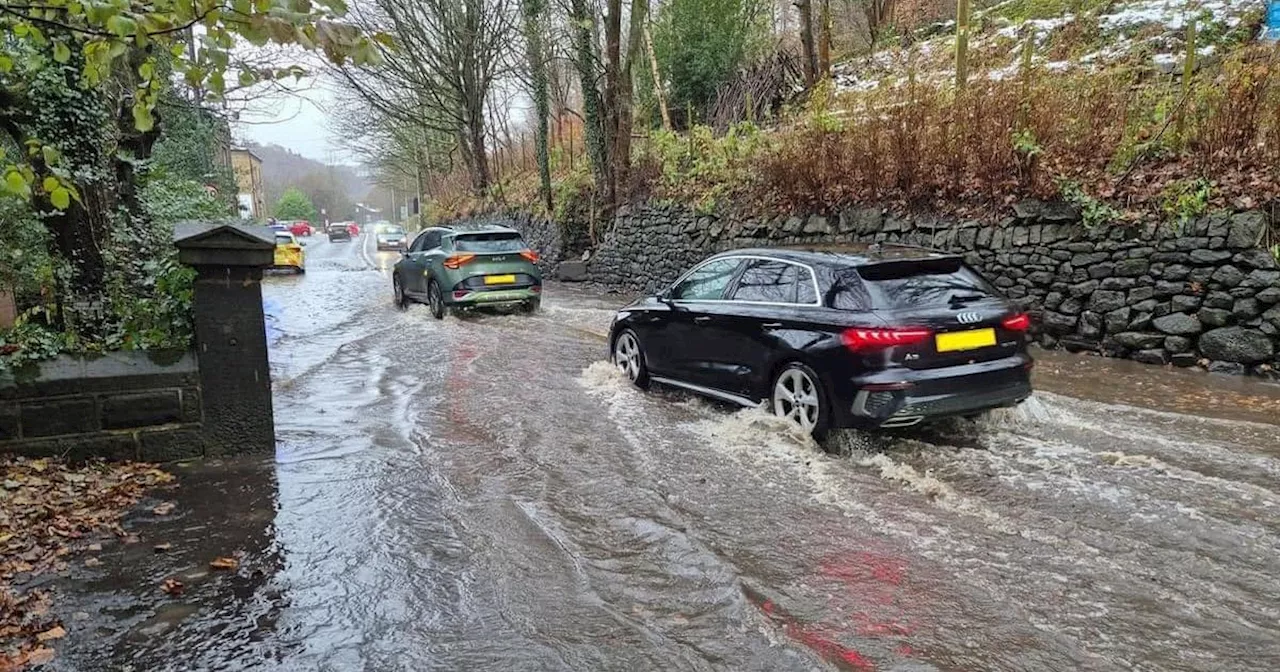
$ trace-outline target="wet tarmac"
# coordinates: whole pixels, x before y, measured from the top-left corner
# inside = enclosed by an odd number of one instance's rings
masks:
[[[60,598],[71,632],[54,665],[57,669],[506,670],[1280,670],[1280,388],[1254,381],[1042,352],[1033,399],[981,423],[958,422],[891,436],[839,434],[832,456],[758,410],[740,411],[671,391],[642,393],[627,386],[604,360],[604,333],[621,298],[553,284],[538,315],[482,314],[434,320],[424,306],[398,312],[391,304],[388,270],[398,254],[375,253],[367,235],[350,244],[310,240],[305,277],[271,277],[265,284],[279,442],[275,458],[185,468],[173,516],[131,520],[141,543],[104,549],[103,565],[63,581]],[[208,560],[238,552],[242,565],[232,574],[209,573]],[[165,577],[185,578],[187,592],[169,597],[157,589]],[[150,546],[168,539],[175,550],[155,555]]]

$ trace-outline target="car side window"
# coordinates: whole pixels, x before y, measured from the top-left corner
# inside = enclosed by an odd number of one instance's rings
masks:
[[[747,262],[731,298],[736,301],[770,303],[794,303],[796,299],[796,287],[799,267],[781,261],[762,259],[754,259]]]
[[[431,232],[426,230],[418,235],[410,247],[410,252],[414,253],[423,251],[426,240]]]
[[[440,231],[428,231],[423,251],[429,251],[434,249],[440,247],[442,235]]]
[[[671,298],[675,300],[721,300],[741,262],[737,259],[719,259],[704,264],[698,267],[671,290]]]
[[[836,274],[830,288],[826,293],[825,304],[832,308],[843,310],[860,311],[869,310],[871,306],[871,299],[862,281],[855,271],[851,269]]]

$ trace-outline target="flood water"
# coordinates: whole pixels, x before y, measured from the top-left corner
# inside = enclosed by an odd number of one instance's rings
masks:
[[[249,640],[220,638],[217,629],[182,630],[117,645],[116,659],[147,662],[136,669],[215,669],[400,670],[1280,670],[1280,441],[1276,437],[1280,389],[1259,382],[1043,352],[1033,399],[980,423],[958,422],[891,436],[840,433],[832,456],[758,410],[740,411],[671,391],[639,392],[602,361],[611,311],[626,299],[552,284],[537,315],[469,315],[436,321],[422,305],[401,313],[391,306],[389,269],[399,255],[374,252],[366,235],[350,244],[311,240],[305,277],[272,277],[265,283],[279,446],[269,469],[278,487],[267,552],[275,562],[249,604],[269,603]]]

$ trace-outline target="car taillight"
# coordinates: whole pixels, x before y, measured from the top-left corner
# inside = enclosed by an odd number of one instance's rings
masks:
[[[476,255],[474,254],[455,254],[449,256],[443,261],[443,265],[447,268],[452,269],[457,269],[474,259]]]
[[[466,297],[469,292],[468,290],[453,290],[453,299],[461,299]]]
[[[536,293],[540,293],[542,289],[541,285],[534,285],[530,287],[530,290]]]
[[[1029,315],[1025,313],[1019,313],[1003,320],[1001,325],[1007,330],[1020,332],[1028,330],[1031,323]]]
[[[862,352],[903,345],[908,345],[921,342],[929,338],[933,334],[930,330],[922,328],[890,328],[886,329],[864,328],[850,328],[841,333],[841,339],[846,348],[855,352]]]
[[[539,254],[535,251],[530,249],[520,251],[519,255],[532,263],[537,263],[539,259]]]

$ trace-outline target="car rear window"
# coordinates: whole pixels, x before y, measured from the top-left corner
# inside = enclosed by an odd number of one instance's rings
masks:
[[[286,245],[295,242],[291,236],[285,236],[277,235],[275,238],[276,245]]]
[[[860,266],[855,269],[862,282],[871,308],[893,308],[945,306],[953,302],[998,296],[998,292],[979,274],[956,257],[907,260]],[[833,300],[833,307],[839,307]]]
[[[519,233],[509,232],[465,234],[454,236],[454,247],[456,251],[479,253],[517,252],[528,248]]]

